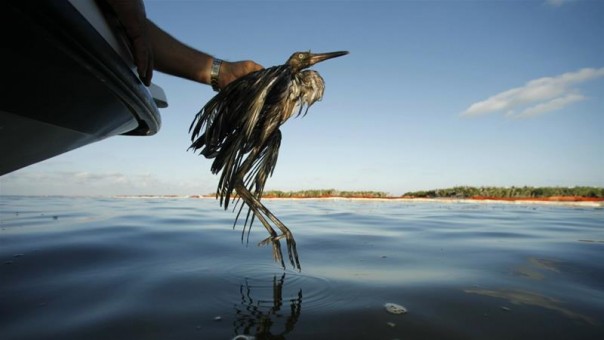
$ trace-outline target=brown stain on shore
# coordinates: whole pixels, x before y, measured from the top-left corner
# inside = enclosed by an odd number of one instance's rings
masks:
[[[488,202],[533,203],[558,203],[562,204],[567,203],[571,204],[576,203],[580,204],[583,203],[587,204],[592,203],[599,206],[604,206],[604,198],[594,197],[570,196],[534,197],[513,197],[509,198],[505,197],[474,196],[472,197],[430,197],[400,196],[383,196],[361,195],[348,195],[344,196],[338,195],[316,195],[312,196],[304,195],[281,196],[277,195],[266,194],[261,197],[264,199],[298,199],[302,200],[307,199],[351,199],[385,201],[390,200],[427,201],[442,202],[465,201]],[[215,198],[215,194],[209,194],[205,195],[187,195],[183,196],[177,195],[117,195],[113,197],[130,198],[180,198],[184,197],[189,198]]]
[[[455,199],[485,201],[524,201],[547,202],[604,202],[604,198],[591,197],[569,196],[536,197],[519,197],[507,198],[483,196],[475,196],[467,198],[445,197],[438,197],[432,198],[409,196],[397,196],[377,197],[369,195],[340,196],[334,195],[302,196],[303,195],[298,196],[294,195],[285,197],[281,197],[277,195],[272,195],[268,194],[263,196],[263,198],[285,198],[306,199],[329,198],[360,199],[375,199],[382,200],[407,199],[411,200],[415,199],[426,200],[440,200]]]
[[[513,201],[527,201],[550,202],[604,202],[604,198],[593,197],[571,196],[562,196],[540,197],[521,197],[505,198],[497,197],[479,196],[475,196],[468,199],[475,200],[490,200]]]

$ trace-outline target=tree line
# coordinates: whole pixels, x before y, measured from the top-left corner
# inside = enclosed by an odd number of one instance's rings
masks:
[[[265,191],[262,196],[268,198],[325,198],[330,197],[353,198],[395,198],[399,197],[418,198],[456,198],[460,199],[473,198],[537,198],[560,197],[560,196],[571,197],[604,198],[604,188],[583,186],[573,187],[533,187],[529,186],[517,187],[513,186],[509,187],[496,187],[492,186],[482,187],[460,186],[450,188],[427,190],[408,192],[400,196],[392,196],[385,192],[379,191],[342,191],[334,189],[317,189],[293,191],[285,191],[275,190]],[[216,196],[215,192],[205,196]]]
[[[312,190],[288,191],[271,190],[263,193],[263,197],[286,198],[310,198],[333,197],[356,198],[384,198],[389,197],[387,193],[378,191],[341,191],[334,189],[314,189]]]
[[[404,194],[405,197],[432,198],[466,198],[481,197],[504,198],[542,198],[560,196],[571,196],[595,198],[604,198],[604,188],[583,186],[573,187],[532,187],[528,186],[518,187],[482,187],[459,186],[450,188],[410,192]]]

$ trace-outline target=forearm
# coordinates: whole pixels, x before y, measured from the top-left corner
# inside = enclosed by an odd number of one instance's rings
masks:
[[[180,42],[161,29],[148,19],[147,21],[148,27],[148,33],[151,41],[154,58],[155,69],[164,73],[206,84],[210,84],[210,71],[213,57],[207,54],[192,48]]]

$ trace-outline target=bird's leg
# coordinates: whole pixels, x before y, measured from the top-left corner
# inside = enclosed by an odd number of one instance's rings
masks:
[[[243,200],[254,213],[254,214],[260,221],[269,233],[271,238],[276,238],[277,234],[262,214],[260,214],[261,203],[257,200],[255,198],[243,184],[235,185],[235,190],[240,196]]]
[[[300,269],[300,267],[296,245],[296,243],[290,230],[257,199],[254,195],[250,193],[248,189],[241,182],[234,187],[236,191],[258,218],[267,230],[271,236],[259,244],[263,245],[271,241],[273,242],[273,250],[275,259],[279,258],[274,252],[278,250],[280,253],[280,246],[274,244],[278,243],[280,238],[285,237],[287,245],[289,258],[291,263],[294,268]],[[275,224],[283,233],[282,235],[278,236],[265,217],[265,216],[275,223]]]
[[[269,237],[259,243],[259,245],[265,245],[270,242],[272,246],[274,261],[281,263],[282,268],[285,268],[285,263],[284,263],[278,235],[270,225],[264,216],[260,213],[259,209],[258,204],[261,205],[243,184],[235,186],[235,190],[254,213],[255,216],[259,219],[270,235]]]
[[[284,233],[276,238],[279,239],[285,236],[288,250],[288,254],[290,261],[295,268],[300,269],[300,267],[297,250],[296,243],[292,233],[275,215],[258,200],[252,194],[252,199],[254,199],[257,203],[264,214]]]

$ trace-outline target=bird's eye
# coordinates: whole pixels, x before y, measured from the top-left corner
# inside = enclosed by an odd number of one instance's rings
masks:
[[[304,54],[300,53],[298,56],[299,59],[304,59]]]

